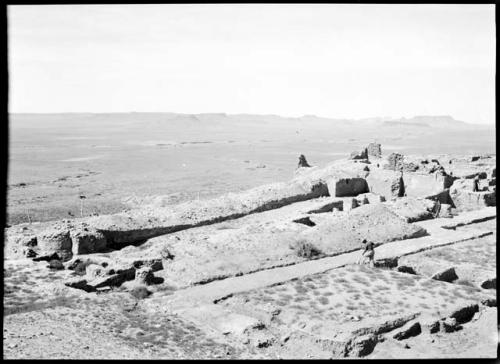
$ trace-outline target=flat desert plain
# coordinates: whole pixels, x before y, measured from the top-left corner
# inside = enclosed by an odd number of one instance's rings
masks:
[[[8,224],[76,217],[111,213],[147,204],[155,203],[162,206],[190,200],[215,197],[228,192],[237,192],[264,184],[292,179],[300,154],[304,154],[311,165],[322,166],[335,160],[348,157],[351,152],[374,142],[381,143],[385,156],[393,151],[405,154],[449,154],[453,155],[495,153],[495,137],[494,126],[466,124],[447,116],[424,116],[405,119],[371,118],[359,120],[328,119],[310,115],[296,118],[286,118],[273,115],[252,115],[148,113],[89,114],[11,114],[9,122],[8,192]]]

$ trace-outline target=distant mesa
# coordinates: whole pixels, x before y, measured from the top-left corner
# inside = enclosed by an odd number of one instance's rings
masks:
[[[452,117],[448,115],[444,115],[440,116],[415,116],[411,118],[402,118],[382,121],[384,126],[398,126],[421,127],[426,127],[424,128],[433,127],[439,128],[454,127],[464,127],[471,126],[471,124],[468,124],[462,121],[457,120]]]

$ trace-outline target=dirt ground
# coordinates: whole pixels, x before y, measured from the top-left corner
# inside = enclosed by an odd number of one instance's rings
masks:
[[[420,196],[393,197],[391,178],[400,173],[380,165],[382,158],[369,161],[337,160],[375,140],[382,142],[384,158],[392,151],[423,153],[426,158],[448,163],[447,153],[490,153],[496,145],[490,129],[458,127],[444,140],[434,127],[393,126],[375,118],[362,121],[354,132],[350,121],[307,117],[299,118],[214,114],[194,115],[133,113],[129,114],[14,115],[11,119],[8,208],[10,228],[5,231],[3,350],[5,359],[215,359],[330,358],[433,358],[496,357],[498,339],[496,293],[496,208],[480,201],[445,217],[434,218],[430,192],[444,188],[442,174],[425,170],[440,163],[415,159],[422,170],[413,176],[407,190]],[[471,173],[489,171],[483,180],[496,204],[496,178],[491,175],[495,157],[489,156],[473,161],[469,154],[453,168],[468,183]],[[374,183],[358,197],[335,197],[333,191],[363,182],[369,171]],[[358,264],[364,238],[375,243],[375,266]],[[296,170],[299,154],[305,154],[310,165],[327,167]],[[372,190],[376,183],[390,192],[384,198]],[[55,251],[69,255],[62,258],[47,257]]]
[[[232,347],[210,337],[190,323],[174,314],[147,316],[137,309],[139,301],[128,293],[118,291],[107,294],[91,294],[61,285],[61,279],[70,275],[70,271],[53,271],[46,268],[47,262],[38,262],[34,268],[31,261],[11,261],[5,265],[4,330],[4,358],[29,359],[91,359],[192,358],[233,358],[237,353]]]
[[[187,309],[175,309],[166,302],[177,290],[155,290],[151,298],[136,298],[123,286],[104,293],[91,293],[63,286],[64,280],[74,275],[73,270],[48,270],[46,261],[35,263],[28,259],[6,261],[4,272],[4,358],[149,358],[153,359],[222,358],[326,358],[353,357],[382,358],[495,357],[497,341],[495,290],[454,282],[450,283],[432,279],[427,276],[399,272],[397,268],[350,265],[280,283],[229,295],[210,305],[185,303]],[[479,227],[495,234],[413,254],[413,259],[426,261],[433,258],[455,257],[450,263],[459,264],[468,261],[477,266],[490,258],[496,237],[495,219],[481,223],[468,225],[456,229],[470,230]],[[477,306],[477,311],[467,317],[451,332],[444,331],[444,320],[450,318],[454,313],[470,306]],[[393,337],[415,322],[422,326],[422,333],[400,340]],[[429,323],[441,321],[441,330],[432,334],[428,331]],[[153,309],[148,304],[155,296],[163,309]],[[289,269],[300,269],[299,263]],[[470,251],[476,252],[472,261]],[[288,216],[285,207],[282,216]],[[415,239],[432,239],[432,236]]]

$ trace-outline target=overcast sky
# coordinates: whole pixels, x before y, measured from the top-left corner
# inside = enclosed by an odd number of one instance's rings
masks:
[[[184,5],[100,5],[8,6],[10,112],[102,112],[161,111],[191,113],[211,112],[276,114],[286,116],[314,115],[341,118],[359,118],[377,116],[451,115],[457,119],[473,123],[495,123],[495,30],[494,5]]]

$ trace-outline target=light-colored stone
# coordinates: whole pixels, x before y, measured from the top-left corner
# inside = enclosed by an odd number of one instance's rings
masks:
[[[153,269],[150,267],[142,267],[144,268],[137,269],[135,273],[135,282],[141,284],[149,285],[153,283],[154,278]]]
[[[83,254],[87,254],[100,252],[106,249],[107,245],[106,239],[104,235],[100,232],[95,230],[89,230],[80,229],[71,231],[72,251],[74,255]]]
[[[43,232],[37,237],[38,246],[41,252],[40,255],[50,255],[56,253],[65,261],[71,259],[72,255],[72,241],[68,230],[63,230],[51,229]]]

